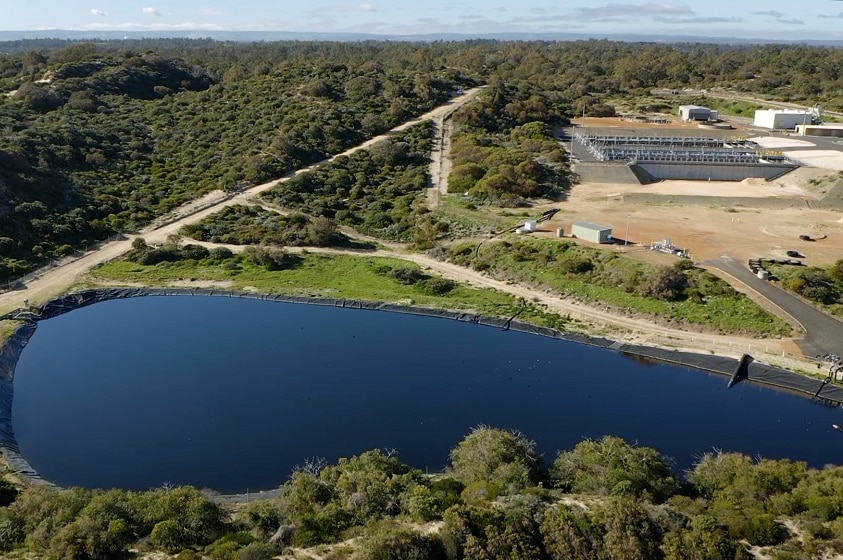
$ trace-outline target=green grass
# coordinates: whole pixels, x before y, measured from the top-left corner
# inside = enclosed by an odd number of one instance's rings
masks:
[[[483,315],[502,317],[510,317],[522,309],[524,302],[511,295],[489,289],[478,289],[459,284],[447,294],[437,296],[425,292],[420,284],[404,285],[386,274],[392,268],[420,268],[413,263],[400,259],[303,253],[295,265],[286,270],[270,271],[235,257],[220,264],[209,261],[184,261],[146,266],[122,260],[104,264],[91,270],[88,280],[79,288],[116,283],[167,286],[183,280],[225,282],[225,288],[237,291],[255,290],[261,293],[324,297],[394,303],[474,312]],[[560,329],[572,326],[570,320],[557,314],[547,312],[529,301],[526,308],[517,318],[522,321]]]
[[[549,288],[553,291],[592,302],[600,302],[615,308],[675,321],[688,326],[695,325],[724,334],[753,335],[789,335],[792,329],[785,321],[765,310],[744,295],[736,293],[724,284],[712,287],[705,301],[688,299],[672,302],[638,296],[633,290],[638,283],[646,281],[657,267],[629,259],[615,252],[579,246],[570,246],[567,250],[591,261],[595,267],[592,271],[580,274],[566,274],[559,269],[557,262],[561,245],[556,240],[512,239],[509,246],[493,243],[483,245],[478,258],[474,261],[499,278]],[[694,270],[689,274],[706,274],[700,270]],[[718,281],[711,277],[704,284]]]

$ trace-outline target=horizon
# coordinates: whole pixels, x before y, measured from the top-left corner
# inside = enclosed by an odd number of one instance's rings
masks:
[[[598,5],[581,0],[574,0],[563,6],[544,0],[523,0],[516,5],[511,2],[485,3],[481,0],[430,0],[422,5],[403,0],[360,2],[337,0],[317,0],[304,5],[285,1],[273,3],[268,0],[215,0],[184,0],[180,2],[116,2],[112,0],[69,1],[58,6],[45,0],[32,0],[25,4],[13,4],[4,10],[3,32],[32,34],[40,37],[51,32],[80,34],[125,33],[169,34],[188,37],[233,33],[361,35],[392,37],[454,34],[468,38],[518,34],[544,36],[573,34],[597,38],[619,35],[731,38],[739,40],[818,41],[843,41],[843,3],[838,0],[809,0],[797,9],[787,0],[749,0],[738,6],[725,0],[682,2],[606,2]]]

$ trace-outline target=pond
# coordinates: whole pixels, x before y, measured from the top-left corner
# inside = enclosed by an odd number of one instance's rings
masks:
[[[612,434],[659,450],[674,460],[677,471],[687,468],[704,453],[717,448],[757,456],[803,460],[814,466],[843,462],[843,434],[833,431],[831,423],[843,423],[842,410],[816,405],[806,398],[744,382],[728,390],[726,377],[681,367],[638,362],[616,352],[539,336],[439,318],[376,311],[207,296],[181,297],[156,296],[102,302],[41,322],[17,364],[12,422],[22,454],[41,476],[63,486],[149,488],[165,484],[189,484],[228,493],[273,488],[284,482],[294,467],[315,456],[332,461],[375,448],[395,449],[402,461],[432,472],[442,470],[451,448],[478,424],[517,429],[536,441],[548,460],[583,439]]]

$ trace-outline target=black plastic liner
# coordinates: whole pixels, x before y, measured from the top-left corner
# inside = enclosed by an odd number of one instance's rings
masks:
[[[37,323],[92,304],[110,300],[144,296],[189,295],[244,298],[360,309],[379,310],[445,318],[544,336],[612,350],[665,363],[693,368],[723,375],[730,379],[729,387],[744,379],[749,381],[795,392],[831,406],[840,406],[843,402],[843,387],[832,384],[830,377],[822,381],[754,361],[746,354],[739,359],[626,344],[608,339],[568,333],[507,319],[483,316],[463,312],[341,299],[261,294],[215,290],[167,288],[100,288],[71,293],[52,300],[42,306],[16,310],[0,318],[25,321],[24,325],[15,330],[0,349],[0,448],[5,459],[12,469],[31,484],[55,486],[51,481],[43,480],[20,454],[12,425],[13,379],[18,358],[37,328]]]

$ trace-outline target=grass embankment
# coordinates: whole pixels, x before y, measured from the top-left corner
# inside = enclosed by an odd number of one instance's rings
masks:
[[[785,321],[766,311],[744,295],[737,292],[724,281],[686,261],[681,273],[658,282],[668,267],[661,267],[623,257],[614,251],[592,248],[565,241],[513,238],[485,244],[476,253],[475,246],[466,244],[453,247],[450,252],[453,262],[485,271],[501,279],[534,285],[596,304],[607,305],[620,311],[646,315],[653,318],[677,322],[677,328],[709,330],[723,334],[758,336],[791,335],[791,328]],[[671,285],[677,277],[680,281],[678,285]]]
[[[92,270],[84,287],[118,283],[133,285],[163,286],[182,285],[187,281],[197,285],[213,283],[223,289],[264,293],[336,298],[395,303],[467,311],[489,316],[510,317],[526,306],[518,319],[529,323],[561,329],[571,325],[570,319],[544,311],[534,304],[495,290],[473,288],[425,274],[416,264],[401,259],[304,253],[288,256],[290,263],[286,269],[273,271],[252,263],[242,256],[234,256],[221,262],[211,259],[166,262],[147,266],[124,260],[104,264]],[[402,270],[415,271],[408,274],[395,273]]]

